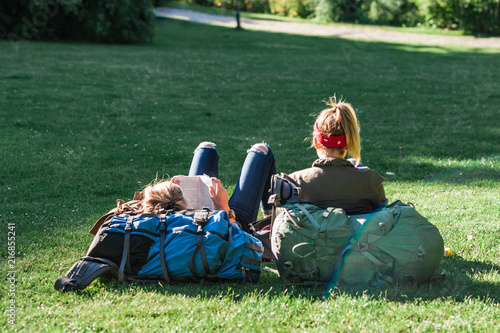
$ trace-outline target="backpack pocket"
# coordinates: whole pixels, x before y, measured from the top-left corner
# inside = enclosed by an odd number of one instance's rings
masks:
[[[87,256],[107,259],[119,266],[122,260],[125,232],[120,224],[113,224],[109,223],[100,228],[88,250]],[[154,242],[152,238],[139,229],[136,229],[131,232],[130,239],[130,247],[129,254],[130,270],[126,274],[133,275],[137,274],[146,263],[148,259],[148,254],[152,245]]]
[[[230,241],[227,248],[222,265],[217,273],[217,277],[240,282],[257,282],[260,277],[262,257],[264,250],[261,241],[245,232],[239,228],[231,224],[229,227],[230,237]]]

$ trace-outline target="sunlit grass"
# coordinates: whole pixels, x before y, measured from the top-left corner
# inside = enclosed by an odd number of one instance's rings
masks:
[[[18,45],[0,41],[0,67],[0,217],[5,238],[9,222],[15,225],[16,325],[3,324],[2,328],[23,331],[280,331],[496,331],[500,316],[500,227],[499,93],[500,62],[497,51],[449,47],[423,47],[244,31],[166,20],[158,22],[155,44],[142,46],[71,43],[29,43]],[[335,290],[327,300],[323,288],[286,287],[272,272],[263,272],[258,285],[137,284],[125,285],[103,277],[95,281],[83,292],[62,295],[53,289],[53,282],[84,254],[93,237],[87,232],[97,218],[114,206],[117,198],[128,200],[155,177],[187,173],[193,151],[200,141],[214,141],[219,151],[221,181],[232,193],[247,150],[254,142],[267,141],[275,153],[279,172],[290,172],[311,166],[316,154],[307,141],[314,117],[325,105],[320,101],[335,93],[353,103],[362,127],[363,162],[385,176],[385,189],[390,202],[398,199],[414,203],[418,210],[440,229],[446,244],[455,255],[442,261],[436,273],[447,273],[446,280],[415,287],[392,287],[385,290]],[[7,290],[8,250],[3,241],[0,248],[2,275],[1,289]],[[4,319],[9,299],[2,295],[1,312]]]

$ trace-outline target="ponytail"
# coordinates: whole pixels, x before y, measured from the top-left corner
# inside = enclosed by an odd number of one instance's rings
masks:
[[[184,196],[181,188],[172,182],[168,181],[164,181],[151,184],[146,187],[143,192],[145,197],[142,200],[142,212],[147,213],[157,213],[161,210],[169,210],[171,209],[176,211],[189,208],[189,203]]]
[[[333,96],[325,103],[330,107],[323,110],[317,118],[315,124],[315,126],[320,132],[330,136],[337,136],[346,135],[346,146],[339,148],[328,148],[331,149],[339,149],[342,154],[345,153],[345,149],[348,149],[349,156],[356,160],[356,166],[361,162],[361,148],[359,131],[360,133],[360,127],[354,110],[350,104],[342,101],[342,100],[337,101],[336,96]]]

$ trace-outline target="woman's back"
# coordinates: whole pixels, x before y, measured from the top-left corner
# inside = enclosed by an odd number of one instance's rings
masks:
[[[366,167],[354,167],[352,163],[346,160],[339,158],[325,158],[316,160],[311,168],[306,169],[294,172],[289,176],[293,179],[301,186],[302,190],[301,199],[323,208],[332,207],[341,208],[345,210],[347,214],[361,214],[371,211],[386,200],[385,192],[382,183],[384,179],[374,171]]]

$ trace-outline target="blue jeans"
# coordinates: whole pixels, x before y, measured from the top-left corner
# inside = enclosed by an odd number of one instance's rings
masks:
[[[229,201],[229,207],[235,211],[237,221],[243,224],[243,227],[246,231],[248,224],[257,220],[259,205],[260,204],[265,214],[270,214],[273,206],[267,203],[270,195],[269,191],[271,184],[271,176],[276,173],[275,159],[271,149],[268,145],[264,144],[267,148],[267,153],[252,146],[247,152],[247,156],[243,165],[238,182]],[[214,147],[199,147],[194,151],[194,155],[190,169],[189,176],[201,175],[205,174],[212,177],[218,177],[218,164],[219,156],[214,144]]]

